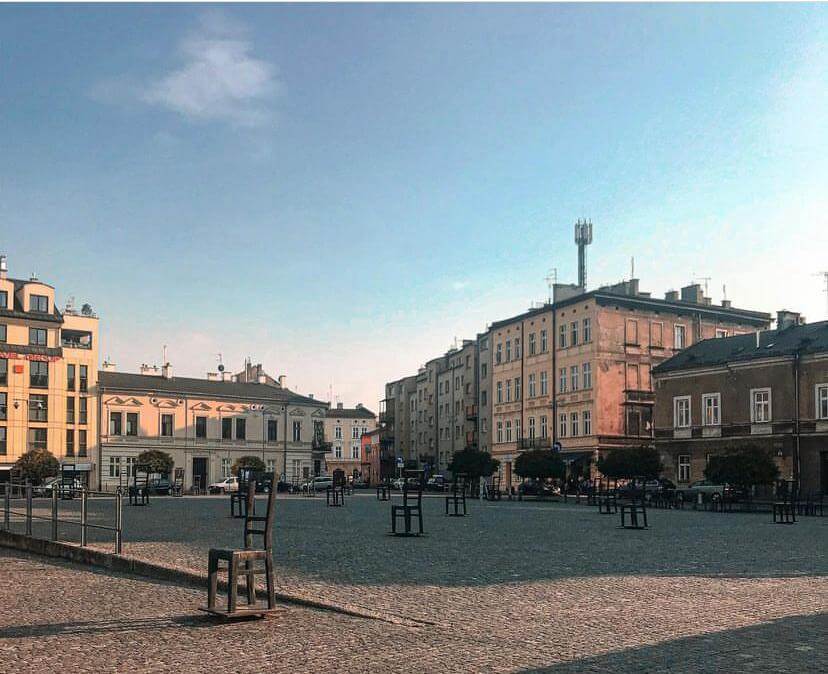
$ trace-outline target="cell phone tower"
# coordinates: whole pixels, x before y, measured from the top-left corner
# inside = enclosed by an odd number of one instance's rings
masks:
[[[579,219],[575,225],[575,242],[578,247],[578,284],[585,292],[586,288],[586,246],[592,244],[592,222],[585,219]]]

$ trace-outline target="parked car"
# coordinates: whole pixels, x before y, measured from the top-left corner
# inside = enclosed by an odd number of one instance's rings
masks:
[[[231,476],[209,485],[208,490],[210,494],[223,494],[238,491],[238,478],[235,476]]]
[[[360,489],[368,488],[369,486],[363,477],[355,477],[352,482],[352,487]]]
[[[49,477],[41,485],[33,486],[32,491],[33,496],[43,496],[50,497],[53,489],[60,489],[60,477]],[[85,486],[78,478],[75,478],[71,488],[75,491],[79,490]]]
[[[270,492],[275,478],[274,473],[270,472],[266,472],[259,475],[257,478],[255,492],[266,494]],[[277,484],[277,492],[282,491]]]
[[[318,476],[304,483],[301,487],[302,492],[314,491],[315,492],[324,490],[333,485],[333,478],[329,476]]]
[[[418,479],[410,477],[408,478],[398,478],[391,482],[391,486],[393,489],[402,490],[404,486],[407,482],[410,487],[418,485]]]
[[[700,480],[692,483],[685,487],[680,487],[676,488],[676,495],[682,497],[684,501],[694,501],[698,499],[698,495],[701,493],[704,499],[719,499],[724,496],[732,500],[736,500],[743,495],[741,491],[726,484],[715,483],[708,480]]]
[[[426,486],[426,490],[431,491],[444,491],[447,484],[448,483],[444,476],[440,475],[434,475],[427,480]]]
[[[148,482],[148,489],[151,494],[160,495],[169,495],[171,490],[171,484],[169,478],[166,476],[157,476],[155,477],[151,477]]]
[[[522,482],[518,487],[518,493],[523,496],[528,496],[532,495],[539,496],[549,496],[559,494],[560,490],[552,484],[545,482],[540,482],[532,479]]]
[[[643,490],[647,498],[655,495],[665,493],[676,489],[675,484],[669,480],[665,479],[657,479],[653,480],[632,480],[617,488],[616,492],[619,497],[640,496]]]

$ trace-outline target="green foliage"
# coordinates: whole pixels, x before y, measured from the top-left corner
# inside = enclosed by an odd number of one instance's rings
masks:
[[[514,463],[514,472],[522,478],[533,478],[539,480],[544,480],[548,478],[563,478],[565,474],[565,465],[559,454],[550,450],[540,449],[535,449],[520,453]]]
[[[35,449],[25,453],[16,461],[15,466],[20,471],[22,480],[29,480],[34,484],[39,484],[48,477],[56,476],[60,471],[60,463],[48,450],[42,449]]]
[[[637,477],[648,479],[656,479],[663,470],[663,465],[657,450],[651,447],[643,446],[631,448],[621,448],[610,450],[605,456],[600,458],[597,465],[598,470],[607,477],[616,479],[623,478],[629,479]]]
[[[706,479],[719,484],[727,484],[744,488],[748,488],[754,485],[765,485],[772,484],[779,478],[779,470],[774,460],[769,452],[758,447],[752,445],[737,450],[733,450],[723,455],[711,456],[704,472]]]
[[[237,459],[233,464],[231,468],[232,474],[238,476],[241,468],[251,468],[257,473],[262,473],[266,471],[266,466],[263,460],[256,456],[249,455],[247,456],[243,456]]]
[[[490,476],[499,468],[499,460],[492,458],[489,453],[472,448],[467,448],[455,453],[449,465],[449,469],[454,474],[465,474],[472,480]]]
[[[136,465],[147,466],[150,473],[158,473],[163,475],[167,475],[172,471],[174,464],[173,457],[169,454],[160,450],[146,450],[140,453],[136,459]]]

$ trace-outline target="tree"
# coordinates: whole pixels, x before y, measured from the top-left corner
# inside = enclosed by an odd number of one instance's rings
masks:
[[[35,449],[29,451],[24,454],[16,461],[15,466],[20,472],[22,479],[26,480],[30,480],[35,484],[39,484],[48,477],[52,477],[58,475],[60,468],[60,463],[47,449]]]
[[[749,488],[755,485],[765,485],[772,484],[779,478],[779,469],[769,452],[754,445],[750,445],[740,449],[731,450],[725,454],[710,457],[708,464],[704,471],[705,477],[712,482],[719,484],[727,484],[745,489]]]
[[[455,453],[448,467],[454,474],[466,474],[470,480],[479,480],[480,477],[487,477],[492,475],[499,467],[499,460],[492,458],[489,453],[473,448],[468,447]]]
[[[241,469],[246,468],[250,468],[257,473],[262,473],[266,471],[266,466],[263,460],[256,456],[249,455],[247,456],[243,456],[237,459],[233,464],[230,471],[235,475],[238,476]]]
[[[537,449],[524,452],[518,455],[514,465],[514,472],[522,478],[533,478],[539,480],[556,477],[561,479],[565,474],[565,465],[559,454],[550,450]]]
[[[174,461],[171,455],[160,450],[146,450],[136,457],[136,465],[147,466],[150,473],[158,473],[164,475],[168,475],[172,470],[174,465]]]
[[[621,478],[628,479],[639,477],[647,479],[657,479],[664,468],[657,450],[651,447],[642,446],[632,448],[621,448],[610,450],[605,456],[600,458],[597,464],[598,470],[607,477],[617,479]]]

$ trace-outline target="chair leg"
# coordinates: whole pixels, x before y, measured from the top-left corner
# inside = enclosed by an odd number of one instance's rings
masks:
[[[216,604],[218,581],[218,559],[210,555],[208,574],[208,609],[215,610]]]
[[[391,511],[392,529],[392,533],[396,535],[396,514],[394,510],[393,505]]]
[[[251,561],[245,561],[246,579],[246,583],[247,603],[251,606],[256,604],[255,574],[253,571],[253,565]]]
[[[272,555],[270,551],[268,551],[268,555],[265,560],[267,593],[267,604],[269,609],[275,608],[275,584],[274,567]]]
[[[229,562],[228,583],[228,613],[234,613],[237,608],[238,576],[238,561],[235,557]]]

